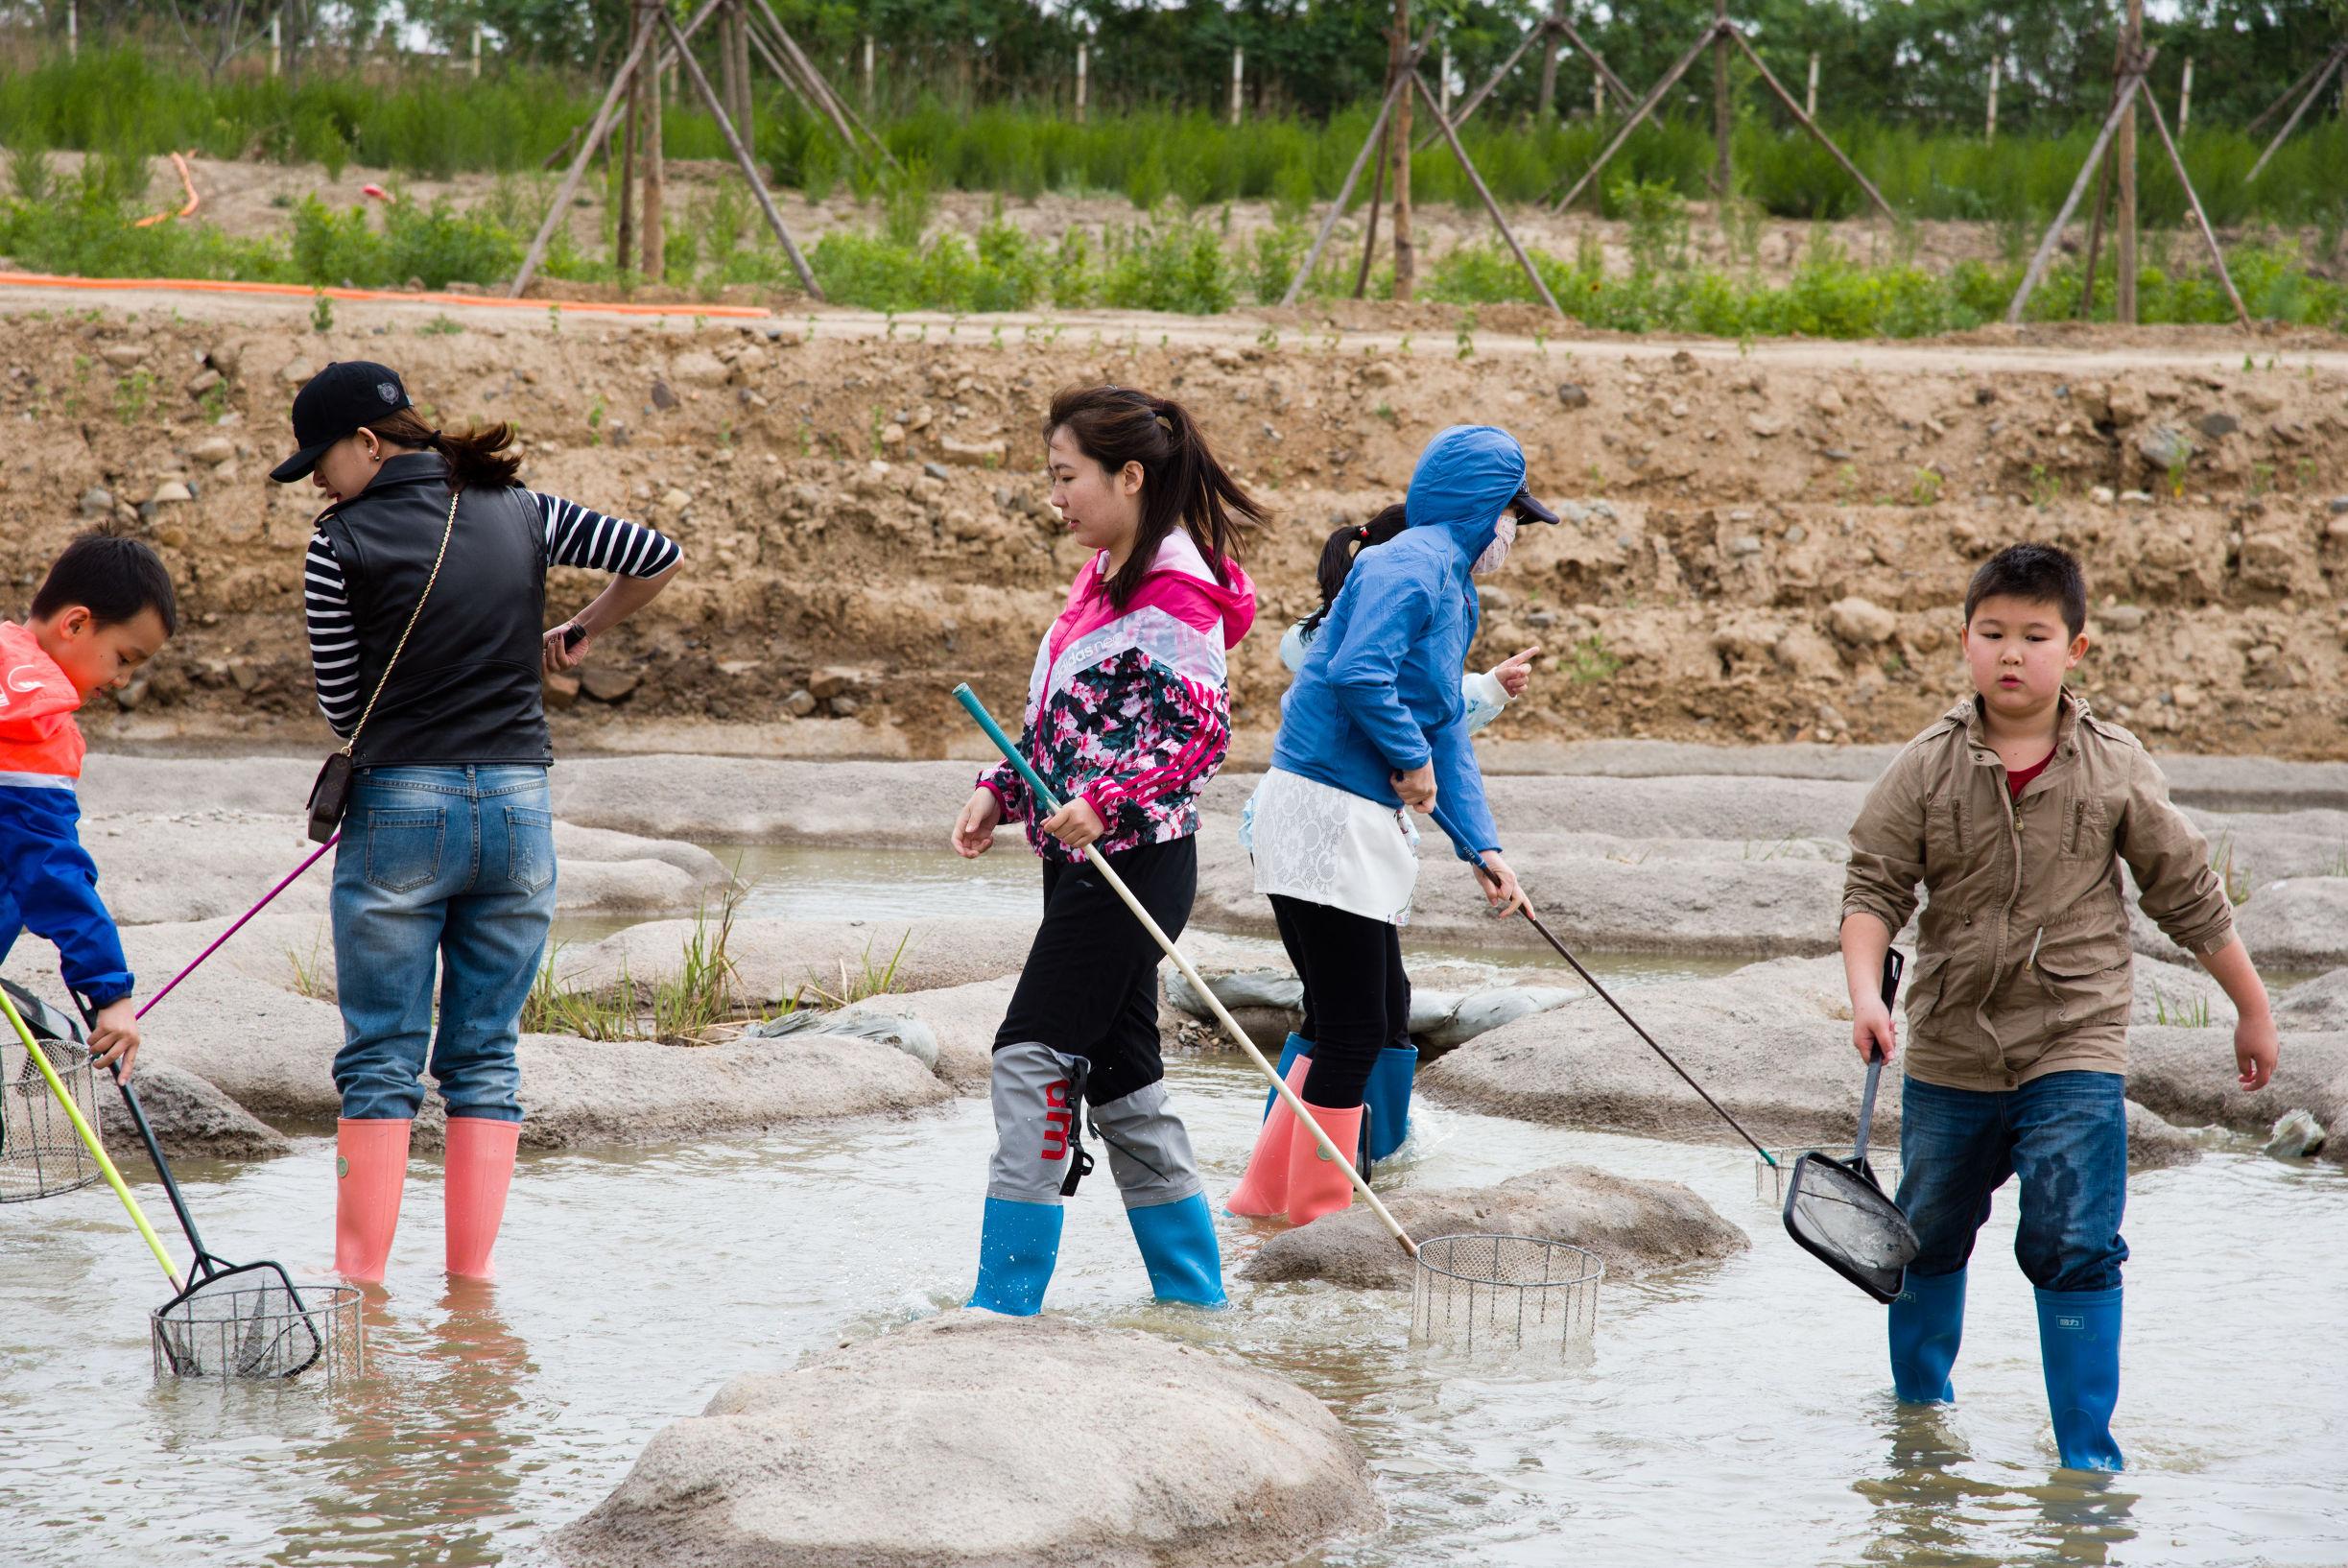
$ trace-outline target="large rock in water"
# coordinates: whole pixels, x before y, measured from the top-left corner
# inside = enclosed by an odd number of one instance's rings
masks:
[[[1632,1180],[1581,1165],[1561,1165],[1529,1173],[1488,1189],[1443,1189],[1399,1194],[1387,1205],[1406,1230],[1421,1242],[1437,1235],[1471,1232],[1521,1235],[1564,1242],[1598,1254],[1611,1279],[1632,1279],[1674,1266],[1717,1261],[1747,1247],[1748,1238],[1687,1187],[1675,1182]],[[1414,1270],[1410,1259],[1366,1208],[1360,1205],[1269,1238],[1241,1271],[1246,1278],[1267,1282],[1318,1278],[1357,1289],[1410,1289]]]
[[[1316,1399],[1222,1352],[1054,1317],[1013,1320],[972,1311],[934,1319],[781,1374],[745,1374],[724,1385],[703,1414],[658,1432],[622,1485],[588,1515],[557,1533],[555,1552],[566,1568],[986,1568],[1038,1565],[1162,1568],[1288,1563],[1337,1534],[1371,1528],[1380,1520],[1362,1452]]]
[[[269,1158],[291,1152],[292,1140],[253,1116],[208,1080],[165,1062],[148,1059],[135,1070],[130,1083],[150,1127],[168,1160],[188,1156],[244,1159]],[[99,1098],[102,1134],[117,1163],[145,1162],[145,1152],[123,1097],[100,1074]]]

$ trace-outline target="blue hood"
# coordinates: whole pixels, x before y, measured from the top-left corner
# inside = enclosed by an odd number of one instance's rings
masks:
[[[1423,451],[1415,466],[1406,500],[1406,518],[1408,528],[1440,528],[1451,535],[1464,562],[1472,563],[1493,540],[1501,515],[1526,482],[1527,463],[1520,443],[1505,430],[1483,425],[1455,425],[1436,434]]]

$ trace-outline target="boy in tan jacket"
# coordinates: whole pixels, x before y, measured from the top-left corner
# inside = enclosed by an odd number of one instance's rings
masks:
[[[2264,986],[2239,938],[2202,835],[2170,804],[2162,773],[2131,733],[2092,714],[2063,684],[2085,652],[2086,588],[2076,560],[2054,546],[2021,543],[2003,550],[1977,571],[1966,595],[1961,644],[1976,692],[1909,744],[1873,788],[1852,830],[1840,935],[1861,1056],[1893,1057],[1897,1029],[1876,987],[1885,951],[1927,892],[1907,1004],[1911,1038],[1903,1084],[1902,1177],[1897,1196],[1921,1243],[1889,1318],[1890,1363],[1900,1400],[1947,1402],[1961,1333],[1967,1260],[1996,1188],[2020,1177],[2017,1260],[2036,1289],[2044,1376],[2062,1465],[2089,1470],[2123,1466],[2108,1425],[2118,1393],[2126,1156],[2125,1047],[2133,986],[2122,863],[2134,874],[2145,912],[2213,974],[2239,1010],[2235,1042],[2241,1085],[2255,1091],[2272,1077],[2280,1046]]]

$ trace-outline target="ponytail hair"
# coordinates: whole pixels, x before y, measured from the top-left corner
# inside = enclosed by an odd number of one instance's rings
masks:
[[[505,422],[459,433],[447,433],[427,425],[412,406],[365,426],[381,440],[399,446],[436,451],[448,463],[453,486],[462,488],[506,488],[517,484],[521,459],[508,451],[516,434],[512,425]]]
[[[1389,540],[1406,528],[1406,506],[1398,502],[1379,511],[1364,525],[1346,525],[1333,532],[1325,543],[1316,567],[1316,580],[1322,603],[1303,624],[1307,636],[1316,631],[1344,583],[1360,552]]]
[[[1262,521],[1263,511],[1218,462],[1187,410],[1176,402],[1128,389],[1101,385],[1066,389],[1055,395],[1045,423],[1045,438],[1064,427],[1081,451],[1113,475],[1132,462],[1143,467],[1142,516],[1133,550],[1105,586],[1112,606],[1121,610],[1128,604],[1154,564],[1161,544],[1177,524],[1185,528],[1219,582],[1229,584],[1227,566],[1240,558],[1240,530]]]

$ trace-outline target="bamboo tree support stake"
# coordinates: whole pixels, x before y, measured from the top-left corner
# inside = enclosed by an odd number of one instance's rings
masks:
[[[1819,55],[1815,50],[1809,54],[1805,101],[1805,112],[1814,119],[1816,112],[1817,90],[1819,76]]]
[[[1088,76],[1088,46],[1086,42],[1079,41],[1077,48],[1074,108],[1075,123],[1081,125],[1086,122]]]
[[[867,32],[862,38],[862,97],[866,113],[872,112],[874,95],[875,49],[874,36]]]
[[[1442,116],[1433,93],[1414,67],[1409,76],[1419,93],[1436,112],[1438,125],[1458,162],[1542,301],[1562,320],[1565,314],[1558,305],[1548,286],[1513,234],[1503,212],[1461,145],[1450,122]]]
[[[624,273],[632,268],[635,234],[635,185],[638,144],[642,133],[642,92],[638,73],[629,74],[621,139],[621,169],[615,237],[615,269]]]
[[[654,39],[647,15],[639,10],[629,50],[610,83],[586,135],[582,137],[509,292],[509,297],[521,297],[543,258],[557,225],[565,222],[584,168],[609,129],[619,101],[636,74]],[[705,0],[702,11],[695,15],[693,26],[698,26],[715,0]]]
[[[1377,241],[1379,208],[1383,200],[1387,162],[1389,151],[1387,141],[1379,136],[1371,192],[1368,201],[1364,248],[1352,296],[1358,299],[1364,297],[1367,284],[1372,270]]]
[[[659,17],[675,45],[680,64],[705,106],[717,119],[719,128],[771,228],[810,297],[820,302],[825,297],[782,220],[747,149],[744,145],[675,21],[663,9]]]
[[[1313,273],[1327,241],[1343,213],[1361,174],[1387,129],[1396,101],[1405,89],[1405,83],[1398,79],[1389,84],[1369,132],[1351,166],[1315,240],[1280,300],[1283,307],[1293,305],[1304,283]]]
[[[1555,102],[1555,85],[1561,30],[1553,25],[1565,0],[1555,0],[1550,14],[1535,32],[1543,43],[1541,69],[1534,119],[1535,125],[1546,126],[1551,122]]]
[[[1438,76],[1439,102],[1437,107],[1438,123],[1448,124],[1451,118],[1451,81],[1453,70],[1453,58],[1451,49],[1447,44],[1441,52]]]
[[[1742,31],[1732,23],[1726,26],[1727,35],[1743,52],[1765,83],[1801,125],[1830,154],[1864,192],[1886,218],[1896,223],[1898,215],[1877,188],[1857,167],[1813,117],[1796,107],[1791,95],[1778,81],[1759,56]]]
[[[2241,325],[2248,331],[2252,324],[2244,304],[2231,279],[2222,249],[2211,226],[2182,159],[2181,152],[2170,134],[2153,93],[2147,90],[2143,97],[2155,129],[2187,198],[2195,224],[2211,252],[2213,260]]]
[[[1713,30],[1708,28],[1640,102],[1614,136],[1562,198],[1553,203],[1552,210],[1560,211],[1570,206],[1574,199],[1590,183],[1713,41]]]
[[[2135,324],[2138,318],[2138,227],[2139,224],[2137,118],[2133,100],[2122,118],[2115,145],[2117,194],[2115,221],[2115,258],[2116,262],[2115,315],[2120,323]],[[2126,0],[2124,42],[2131,67],[2143,47],[2143,0]]]
[[[880,137],[834,93],[828,82],[805,55],[766,0],[754,0],[771,32],[835,127],[853,149],[857,144],[852,131],[860,132],[889,165],[901,170],[901,165]]]
[[[2331,75],[2348,60],[2348,45],[2336,46],[2325,62],[2317,68],[2313,83],[2272,141],[2263,153],[2245,178],[2245,184],[2255,179],[2310,108],[2318,101]]]
[[[1714,185],[1716,199],[1725,202],[1731,188],[1733,114],[1729,77],[1730,46],[1725,0],[1714,0],[1714,122],[1716,159]]]
[[[1997,130],[1999,91],[2001,76],[2002,60],[1993,58],[1990,66],[1986,111],[1985,145],[1994,146]]]
[[[2072,218],[2099,163],[2116,132],[2121,113],[2133,99],[2159,50],[2156,44],[2138,61],[2139,69],[2127,75],[2123,81],[2114,105],[2060,209],[2046,232],[2009,305],[2006,317],[2007,324],[2019,324],[2029,296],[2035,291],[2057,246],[2062,231]]]
[[[1545,124],[1551,92],[1553,88],[1553,44],[1564,31],[1553,17],[1546,18],[1524,36],[1510,55],[1462,105],[1456,115],[1445,113],[1450,125],[1456,129],[1466,122],[1508,75],[1536,39],[1547,38],[1552,43],[1544,72],[1549,82],[1543,92],[1543,107],[1539,117]],[[1429,130],[1415,144],[1416,150],[1423,151],[1442,135],[1440,130]],[[1447,49],[1445,62],[1445,80],[1448,83],[1449,53]],[[1449,97],[1447,89],[1443,100],[1448,107]]]
[[[1634,107],[1636,100],[1598,50],[1587,42],[1577,31],[1561,1],[1553,17],[1554,25],[1589,62],[1599,83],[1626,110]]]
[[[1413,235],[1411,154],[1411,98],[1406,78],[1414,71],[1425,49],[1411,49],[1410,0],[1395,0],[1391,54],[1398,93],[1394,104],[1389,175],[1391,179],[1390,223],[1394,259],[1393,300],[1408,303],[1414,297],[1416,254]]]
[[[78,0],[69,0],[66,15],[66,33],[69,59],[78,59]],[[273,62],[276,42],[276,27],[273,18]],[[276,74],[273,62],[272,76]]]
[[[2099,165],[2096,192],[2091,209],[2079,313],[2080,320],[2092,320],[2104,227],[2109,210],[2113,165],[2112,157],[2107,154]],[[2107,102],[2107,111],[2117,101],[2124,69],[2125,50],[2123,40],[2116,49],[2112,93]]]
[[[1232,52],[1228,113],[1230,126],[1235,127],[1241,125],[1243,101],[1244,66],[1244,49],[1235,45]]]
[[[1602,83],[1594,76],[1592,82],[1592,116],[1594,123],[1602,123],[1606,102]]]
[[[2286,106],[2293,101],[2321,73],[2327,71],[2332,58],[2328,56],[2313,63],[2265,109],[2243,128],[2244,134],[2256,134],[2263,126]]]
[[[2183,66],[2176,127],[2176,135],[2180,142],[2186,133],[2189,122],[2194,61],[2193,57],[2188,57]]]
[[[643,181],[640,213],[640,248],[639,275],[648,282],[659,283],[665,280],[665,166],[664,129],[667,93],[662,71],[655,65],[647,76],[645,85],[646,129],[642,149]],[[665,0],[648,0],[644,7],[649,14],[665,18]]]

